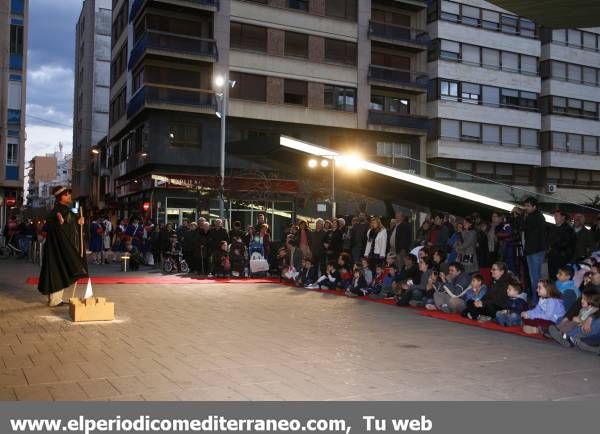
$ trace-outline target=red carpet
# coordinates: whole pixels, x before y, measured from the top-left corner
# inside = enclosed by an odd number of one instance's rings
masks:
[[[430,311],[425,309],[420,312],[421,315],[467,325],[474,326],[490,330],[499,331],[506,333],[514,334],[543,340],[547,340],[544,336],[536,334],[535,335],[523,333],[521,326],[505,327],[492,321],[482,323],[462,317],[458,314],[445,313],[440,311]]]
[[[203,284],[226,283],[279,283],[279,278],[244,278],[240,279],[220,278],[208,278],[204,279],[187,277],[169,276],[143,277],[141,276],[124,276],[120,277],[108,276],[92,276],[92,283],[95,284]],[[37,285],[39,280],[38,277],[29,277],[26,282],[28,285]],[[78,281],[79,284],[87,284],[87,277]]]

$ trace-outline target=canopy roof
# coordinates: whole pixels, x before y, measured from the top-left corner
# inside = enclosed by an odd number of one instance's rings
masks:
[[[600,26],[600,0],[580,0],[576,1],[572,0],[486,0],[517,15],[530,19],[543,26],[553,28],[583,28],[596,27]]]

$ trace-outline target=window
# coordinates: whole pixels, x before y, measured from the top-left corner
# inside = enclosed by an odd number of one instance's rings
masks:
[[[565,80],[567,79],[567,71],[566,64],[562,62],[552,61],[551,68],[552,66],[552,78],[555,78]]]
[[[405,98],[388,97],[388,111],[392,113],[399,113],[408,114],[410,111],[409,100]]]
[[[533,147],[537,148],[538,146],[538,132],[535,130],[522,128],[521,131],[521,145],[524,147]]]
[[[567,150],[567,138],[565,133],[553,132],[552,133],[552,150],[565,151]]]
[[[455,164],[455,170],[461,173],[455,173],[456,179],[460,181],[472,181],[472,177],[471,174],[473,170],[473,163],[469,161],[457,161]]]
[[[486,29],[495,30],[499,30],[500,14],[493,11],[482,9],[482,27]]]
[[[481,97],[481,93],[480,86],[476,84],[466,83],[462,83],[461,96],[463,102],[478,104]]]
[[[325,49],[324,58],[330,61],[352,65],[356,65],[356,43],[343,41],[334,39],[325,39]]]
[[[592,85],[596,85],[597,81],[596,76],[597,74],[595,69],[590,67],[583,67],[583,82],[586,84]]]
[[[460,139],[460,122],[455,120],[441,119],[441,137],[445,138]]]
[[[265,52],[267,51],[267,29],[263,27],[246,24],[231,22],[230,45],[233,48]]]
[[[557,30],[552,30],[552,41],[555,42],[566,44],[567,42],[567,34],[565,29],[555,29]]]
[[[521,36],[531,37],[531,38],[535,37],[535,23],[531,21],[521,18],[520,17],[519,24],[519,32]]]
[[[583,104],[583,116],[591,118],[598,118],[598,105],[596,102],[588,101],[584,101]]]
[[[307,82],[298,80],[284,79],[284,102],[288,104],[293,104],[307,106]]]
[[[18,166],[18,153],[19,147],[18,143],[7,143],[7,148],[6,165],[11,166]]]
[[[568,39],[568,45],[573,45],[579,47],[582,45],[582,38],[581,31],[574,29],[568,29],[567,33]]]
[[[583,150],[583,140],[582,142],[583,137],[581,135],[575,134],[569,134],[568,136],[567,149],[569,152],[581,153]]]
[[[537,65],[538,61],[536,57],[524,55],[521,55],[521,72],[523,72],[533,74],[537,74],[538,70]]]
[[[597,138],[592,136],[584,136],[583,139],[583,147],[584,153],[589,154],[596,154],[598,151],[597,142]]]
[[[201,124],[171,123],[170,128],[169,141],[169,145],[175,147],[183,147],[200,149],[202,146]]]
[[[581,66],[572,64],[568,64],[567,69],[568,77],[568,81],[582,82],[582,70]]]
[[[456,82],[442,80],[440,83],[440,89],[441,99],[456,100],[458,99],[458,83]]]
[[[381,95],[371,95],[371,99],[370,104],[369,106],[370,110],[380,111],[384,111],[385,109],[385,97]]]
[[[285,31],[285,55],[297,57],[308,58],[308,35],[300,33]]]
[[[20,124],[21,122],[21,110],[15,109],[7,109],[7,123],[10,124]]]
[[[23,55],[23,26],[15,25],[11,24],[10,29],[10,54],[18,54]]]
[[[538,96],[536,93],[530,92],[521,91],[520,94],[520,103],[519,105],[524,108],[531,109],[535,109],[537,108],[537,104]]]
[[[597,35],[592,33],[587,32],[583,32],[583,48],[593,50],[597,50]]]
[[[498,50],[487,48],[482,48],[482,65],[487,67],[498,68],[500,67],[500,53]]]
[[[496,125],[483,124],[482,129],[482,143],[486,144],[499,145],[500,143],[500,127]]]
[[[507,89],[501,89],[501,104],[504,106],[511,106],[518,107],[519,105],[519,93],[517,90]]]
[[[519,71],[519,55],[515,53],[503,51],[502,54],[502,69],[512,71]]]
[[[443,59],[458,60],[460,56],[460,44],[457,42],[442,40],[441,43],[441,48],[440,57]]]
[[[498,107],[500,106],[500,89],[496,87],[488,86],[482,86],[482,96],[483,104]]]
[[[458,3],[442,0],[441,3],[441,19],[451,21],[458,22],[460,13],[460,4]]]
[[[480,48],[477,46],[465,44],[462,44],[462,62],[467,63],[478,65],[480,65],[481,61],[480,54]]]
[[[236,85],[230,90],[230,94],[231,98],[235,98],[254,101],[266,102],[266,76],[236,72],[230,72],[230,79],[235,81]]]
[[[352,88],[346,88],[330,85],[325,85],[324,90],[324,105],[326,108],[351,112],[355,112],[355,98],[356,90]]]
[[[567,102],[567,114],[575,116],[578,116],[582,114],[583,103],[581,100],[573,99],[569,98]]]
[[[517,34],[517,32],[518,18],[514,16],[505,15],[501,15],[501,28],[502,32],[512,34]]]
[[[473,26],[478,26],[480,21],[480,9],[475,7],[469,6],[462,4],[462,23]]]
[[[287,7],[291,9],[301,10],[304,11],[308,11],[308,0],[287,0]]]
[[[479,141],[481,138],[481,132],[479,123],[470,122],[462,121],[461,139],[473,141]]]
[[[133,74],[132,85],[132,93],[135,93],[138,89],[142,87],[144,82],[144,69],[145,68],[141,67]]]
[[[506,146],[519,146],[519,129],[515,127],[511,127],[503,126],[502,129],[502,144]]]
[[[325,3],[325,16],[336,17],[341,18],[349,20],[356,21],[357,15],[357,0],[327,0]]]

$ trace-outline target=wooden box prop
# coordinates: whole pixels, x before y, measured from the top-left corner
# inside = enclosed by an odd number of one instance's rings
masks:
[[[115,319],[115,306],[113,302],[107,302],[105,298],[97,297],[91,297],[84,300],[77,298],[70,298],[70,314],[71,320],[75,322],[94,321],[111,321]]]

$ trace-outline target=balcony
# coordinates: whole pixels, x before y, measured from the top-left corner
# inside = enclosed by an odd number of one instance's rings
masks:
[[[393,113],[370,110],[368,116],[368,124],[400,128],[407,129],[411,129],[427,131],[429,128],[429,119],[424,116],[409,114]]]
[[[423,93],[427,92],[428,81],[428,77],[427,73],[416,72],[408,70],[392,68],[378,65],[370,65],[368,76],[369,83],[374,84],[401,89],[414,93]]]
[[[219,8],[219,0],[145,0],[134,0],[129,17],[130,22],[134,20],[145,6],[149,3],[164,3],[170,5],[175,5],[183,7],[187,7],[200,10],[217,11]]]
[[[152,30],[147,30],[135,45],[131,53],[128,66],[130,70],[134,68],[145,55],[152,55],[183,58],[205,62],[217,62],[218,56],[216,41],[213,39],[206,39],[156,31]]]
[[[378,22],[370,21],[369,26],[368,35],[371,40],[384,42],[402,46],[411,51],[421,51],[427,49],[431,41],[429,35],[426,30],[417,29]]]
[[[162,85],[144,85],[132,98],[129,102],[127,109],[127,115],[128,119],[133,117],[144,108],[150,108],[202,113],[214,113],[216,110],[216,98],[214,92],[207,90],[184,88],[174,86]]]

